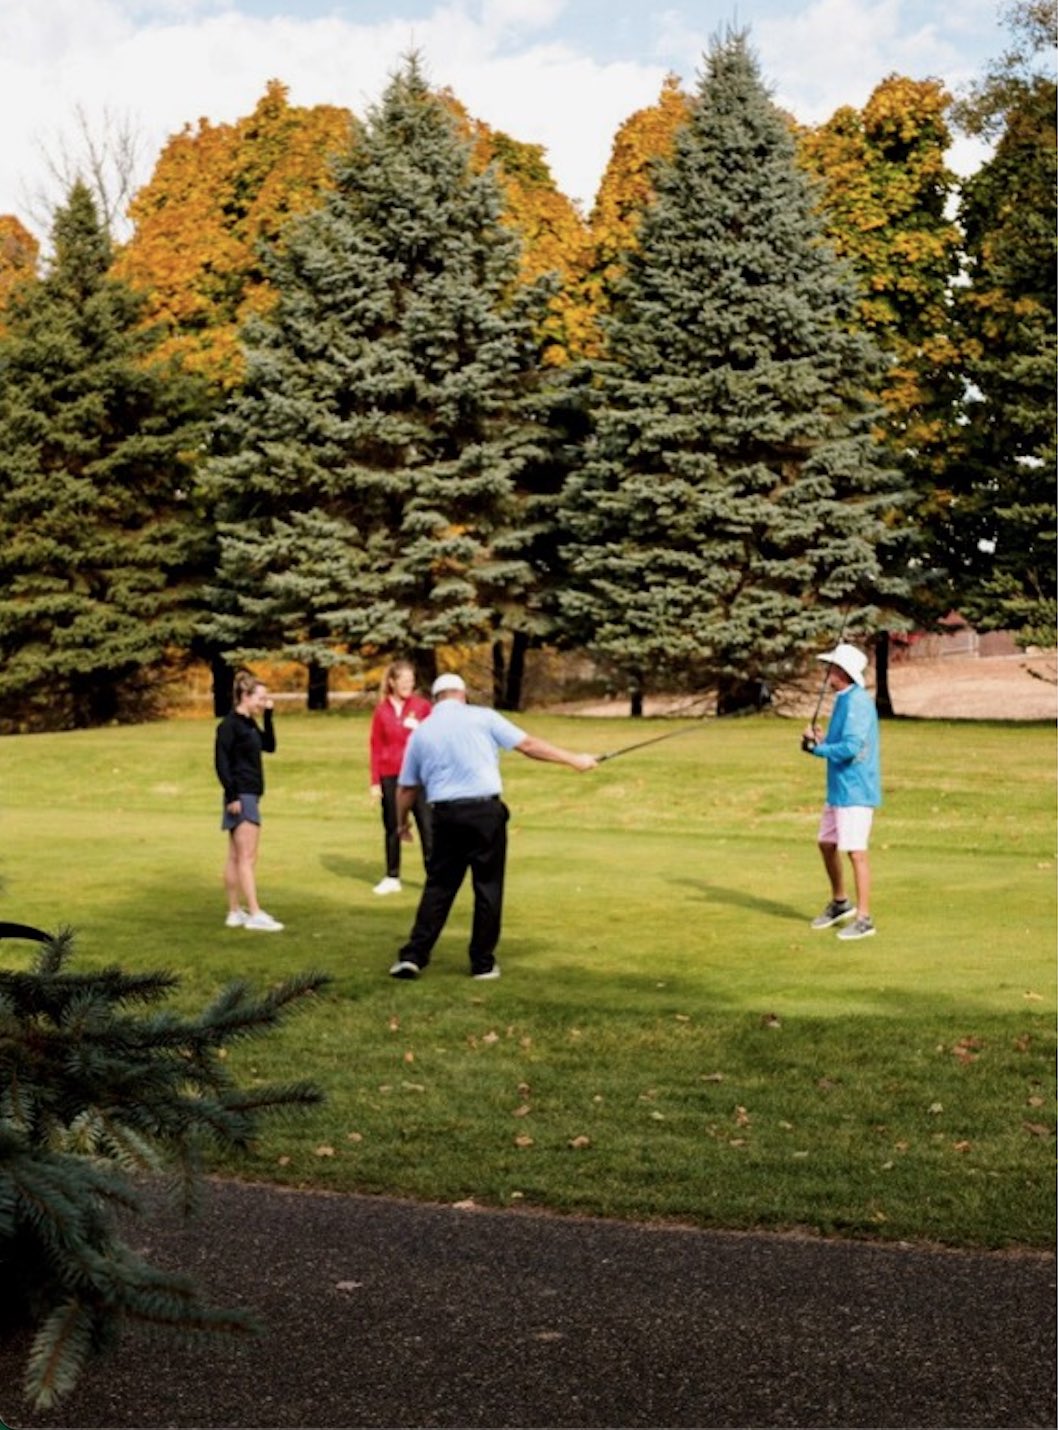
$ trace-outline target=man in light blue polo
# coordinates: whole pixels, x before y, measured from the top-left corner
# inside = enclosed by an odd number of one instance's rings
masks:
[[[594,756],[571,752],[531,736],[490,708],[467,706],[464,680],[452,673],[440,675],[431,688],[436,705],[431,717],[416,728],[408,743],[398,781],[398,822],[403,835],[420,789],[424,791],[433,819],[434,840],[426,881],[411,932],[389,972],[393,978],[416,979],[425,967],[468,870],[472,877],[474,909],[469,951],[472,978],[484,980],[501,976],[494,956],[501,930],[508,810],[502,799],[498,752],[512,749],[532,759],[565,764],[583,773],[598,764]]]

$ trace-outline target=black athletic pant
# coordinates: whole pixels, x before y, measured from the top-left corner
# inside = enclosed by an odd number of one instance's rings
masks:
[[[398,776],[385,776],[380,779],[382,816],[385,834],[386,873],[388,877],[399,878],[401,869],[401,843],[399,835],[397,800]],[[432,834],[430,810],[420,790],[412,811],[419,833],[424,867],[428,867],[431,853]]]
[[[509,810],[497,796],[489,799],[461,800],[430,805],[433,824],[433,848],[426,881],[409,939],[399,952],[399,958],[425,967],[468,870],[471,874],[474,897],[473,921],[469,950],[472,974],[490,971],[501,930],[503,892]]]

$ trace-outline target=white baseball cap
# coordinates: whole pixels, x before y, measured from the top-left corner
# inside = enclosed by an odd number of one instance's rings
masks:
[[[868,663],[867,656],[853,645],[841,642],[831,651],[816,657],[820,661],[838,666],[860,687],[865,687],[864,672]]]
[[[431,690],[433,696],[452,691],[466,691],[465,681],[456,673],[446,673],[437,677],[433,683]]]

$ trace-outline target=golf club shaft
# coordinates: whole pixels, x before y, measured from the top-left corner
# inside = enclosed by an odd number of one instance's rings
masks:
[[[659,742],[692,732],[699,727],[687,727],[682,729],[668,732],[603,754],[598,757],[597,764]]]
[[[816,706],[810,724],[812,728],[816,726],[826,692],[828,680],[828,667],[824,664],[822,679]],[[840,644],[844,638],[845,633],[851,611],[851,603],[845,607],[842,622],[836,644]]]

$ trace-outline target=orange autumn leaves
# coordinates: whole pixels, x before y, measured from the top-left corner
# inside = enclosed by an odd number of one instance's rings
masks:
[[[327,106],[291,106],[285,86],[273,80],[252,115],[231,125],[190,124],[166,144],[151,179],[130,206],[135,232],[117,261],[116,273],[150,294],[149,320],[169,330],[159,355],[179,359],[224,387],[238,384],[242,371],[238,329],[250,314],[267,310],[273,296],[261,261],[261,247],[281,243],[284,222],[319,205],[328,185],[330,160],[355,142],[357,121],[348,110]],[[493,164],[505,198],[504,219],[523,240],[521,272],[526,283],[552,272],[558,280],[540,335],[542,361],[554,367],[600,351],[599,315],[605,307],[624,251],[633,243],[639,214],[652,195],[648,165],[668,150],[689,102],[670,78],[657,105],[631,116],[620,132],[590,220],[557,188],[540,146],[518,141],[471,117],[454,95],[442,96],[472,146],[471,162],[480,169]]]

